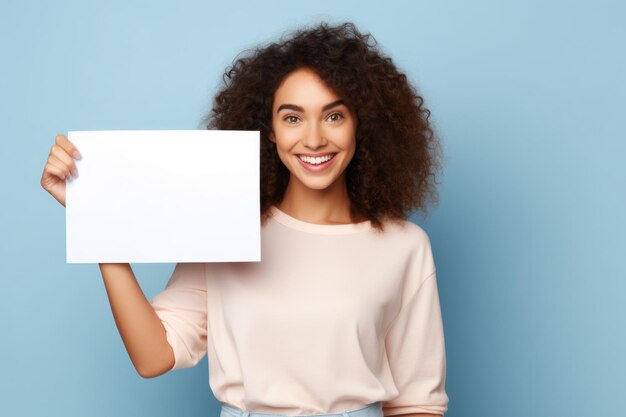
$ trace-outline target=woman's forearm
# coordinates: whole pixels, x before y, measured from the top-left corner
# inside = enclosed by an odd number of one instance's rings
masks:
[[[158,376],[170,370],[174,364],[174,354],[167,341],[165,329],[150,303],[146,298],[138,283],[130,265],[126,263],[99,263],[111,308],[117,327],[134,367],[141,376],[146,378]]]

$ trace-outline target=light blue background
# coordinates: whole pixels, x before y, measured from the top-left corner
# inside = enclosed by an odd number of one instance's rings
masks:
[[[353,20],[363,32],[370,31],[424,96],[447,152],[440,201],[428,219],[413,217],[430,235],[437,265],[448,357],[447,390],[451,400],[447,416],[623,416],[626,339],[625,222],[625,187],[626,9],[619,1],[458,1],[310,2],[106,1],[2,1],[0,39],[2,62],[0,69],[0,167],[2,176],[0,294],[1,416],[217,416],[219,406],[208,386],[206,357],[195,368],[173,372],[152,380],[137,376],[114,323],[98,266],[65,264],[65,211],[38,183],[55,135],[70,130],[129,129],[196,129],[210,105],[223,71],[239,52],[307,22]],[[164,287],[174,265],[132,265],[149,299]]]

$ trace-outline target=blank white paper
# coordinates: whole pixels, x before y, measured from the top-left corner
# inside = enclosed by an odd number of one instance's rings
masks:
[[[66,183],[66,263],[151,263],[260,261],[260,212],[259,131],[205,130],[114,130],[110,131],[69,131],[68,138],[80,151],[83,159],[75,160],[79,176]]]

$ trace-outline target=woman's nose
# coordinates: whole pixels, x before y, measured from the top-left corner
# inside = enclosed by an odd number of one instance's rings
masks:
[[[315,149],[326,145],[327,141],[320,127],[314,124],[313,123],[306,133],[303,142],[304,145],[312,149]]]

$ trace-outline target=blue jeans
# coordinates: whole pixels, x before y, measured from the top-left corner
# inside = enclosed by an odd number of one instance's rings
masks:
[[[361,408],[338,413],[301,415],[297,417],[313,416],[318,417],[383,417],[382,402],[378,401]],[[283,414],[275,414],[255,412],[244,411],[226,404],[222,403],[220,417],[293,417]]]

